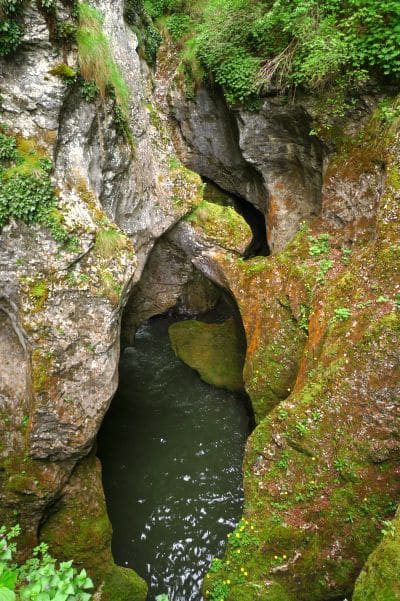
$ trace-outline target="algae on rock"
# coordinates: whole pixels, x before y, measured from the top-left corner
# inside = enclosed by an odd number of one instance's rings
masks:
[[[242,373],[244,357],[244,348],[235,319],[231,318],[222,323],[206,323],[195,320],[181,321],[170,326],[169,332],[172,348],[180,359],[199,372],[200,377],[207,383],[233,391],[243,390],[243,380]]]

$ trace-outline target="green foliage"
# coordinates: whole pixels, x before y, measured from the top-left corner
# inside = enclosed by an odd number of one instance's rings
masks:
[[[94,81],[82,81],[80,87],[82,97],[87,101],[85,102],[92,102],[95,100],[99,93],[98,87]]]
[[[0,14],[2,13],[6,15],[14,15],[20,12],[21,8],[22,8],[23,0],[0,0]]]
[[[207,0],[197,3],[169,0],[145,0],[145,9],[154,20],[166,14],[175,40],[187,35],[186,25],[192,18],[191,41],[196,47],[196,58],[223,88],[229,103],[248,102],[261,91],[265,91],[272,86],[283,89],[299,86],[311,89],[330,89],[325,101],[335,100],[330,108],[340,117],[348,105],[348,92],[374,72],[397,78],[400,76],[400,3],[396,0],[350,0],[344,3],[337,0],[272,0]]]
[[[0,57],[6,57],[16,51],[20,45],[22,40],[23,32],[22,27],[18,23],[11,19],[6,19],[1,21],[0,22]]]
[[[166,26],[170,34],[173,41],[177,41],[184,36],[188,34],[193,24],[192,20],[189,15],[181,14],[173,14],[168,17],[166,21]]]
[[[344,321],[348,319],[350,317],[351,313],[350,309],[349,309],[345,307],[341,307],[337,309],[335,309],[334,314],[333,321],[337,321],[339,320]]]
[[[23,29],[19,21],[20,14],[23,6],[23,0],[0,0],[0,57],[7,57],[16,51],[19,47],[22,41],[23,33]]]
[[[40,5],[42,9],[47,12],[54,12],[56,7],[56,1],[54,0],[39,0]]]
[[[122,112],[127,116],[129,105],[129,90],[127,85],[119,68],[113,58],[109,42],[103,31],[103,15],[97,10],[85,3],[80,3],[79,8],[79,25],[76,36],[78,47],[79,60],[82,77],[89,82],[94,82],[102,97],[105,97],[107,91],[111,90]]]
[[[330,238],[329,234],[321,234],[317,239],[313,237],[309,237],[310,246],[309,251],[310,256],[318,256],[329,253],[330,247],[329,242]]]
[[[0,132],[0,161],[7,161],[12,160],[16,158],[16,142],[15,138],[6,135]]]
[[[213,582],[208,598],[212,601],[225,601],[226,596],[229,592],[229,586],[225,581],[218,579]]]
[[[57,561],[48,554],[48,547],[43,543],[34,549],[33,556],[24,563],[20,568],[13,563],[13,555],[16,549],[15,543],[11,542],[21,533],[18,526],[7,532],[4,527],[0,527],[0,601],[90,601],[91,595],[87,591],[93,587],[93,583],[84,569],[79,573],[72,565],[72,561],[64,562],[57,565]]]
[[[50,229],[56,241],[67,243],[71,241],[71,237],[64,228],[60,214],[56,207],[57,200],[50,177],[53,165],[50,159],[37,147],[33,141],[22,138],[18,140],[14,137],[0,132],[0,230],[12,218],[21,220],[28,224],[39,223]]]

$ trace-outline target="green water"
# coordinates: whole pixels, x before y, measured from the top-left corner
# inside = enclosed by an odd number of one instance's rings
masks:
[[[173,320],[163,317],[150,320],[139,329],[134,347],[127,348],[121,357],[119,389],[99,435],[99,456],[103,465],[103,477],[108,509],[114,531],[113,550],[115,561],[120,565],[134,568],[150,585],[149,600],[154,601],[157,594],[168,593],[171,601],[200,601],[202,580],[213,556],[223,554],[226,536],[240,518],[243,499],[241,467],[245,442],[249,432],[249,418],[244,399],[239,395],[209,386],[201,381],[196,373],[177,359],[169,346],[168,327]]]

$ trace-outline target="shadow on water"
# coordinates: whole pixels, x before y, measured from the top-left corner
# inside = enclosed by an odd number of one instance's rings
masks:
[[[204,384],[195,372],[176,358],[169,344],[168,327],[177,319],[163,316],[146,321],[137,332],[135,346],[124,349],[120,364],[120,385],[99,435],[99,456],[103,465],[103,477],[108,509],[114,532],[113,549],[115,561],[120,565],[134,568],[149,584],[149,601],[154,601],[157,594],[168,593],[170,601],[200,601],[202,580],[213,556],[223,554],[227,533],[233,529],[241,515],[243,498],[241,467],[245,442],[252,425],[244,395],[233,393]]]

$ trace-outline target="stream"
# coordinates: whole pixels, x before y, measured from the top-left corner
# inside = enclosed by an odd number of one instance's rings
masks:
[[[108,510],[113,528],[113,554],[117,564],[135,569],[149,584],[149,601],[155,601],[158,594],[167,593],[170,601],[202,601],[201,584],[213,556],[222,556],[227,536],[241,517],[243,498],[241,467],[245,442],[250,430],[250,420],[244,396],[213,387],[201,381],[197,373],[177,359],[169,344],[168,328],[176,319],[163,316],[146,321],[137,331],[134,347],[125,348],[120,361],[120,386],[99,434],[98,451],[103,467],[103,478]]]

